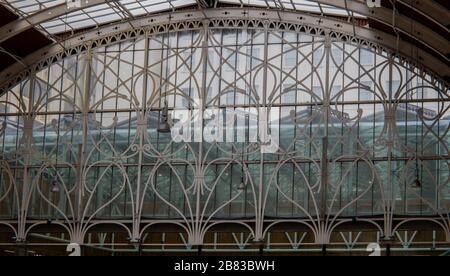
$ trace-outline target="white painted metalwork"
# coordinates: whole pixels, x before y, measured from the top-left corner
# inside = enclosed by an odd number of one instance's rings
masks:
[[[378,45],[325,28],[291,24],[269,19],[218,19],[179,23],[154,24],[146,29],[118,30],[109,36],[72,45],[67,52],[54,52],[28,71],[0,97],[1,142],[0,183],[0,223],[11,228],[18,242],[25,242],[34,229],[50,222],[68,233],[71,243],[88,244],[88,234],[99,225],[116,225],[128,234],[131,243],[139,246],[155,225],[170,224],[180,228],[187,247],[203,245],[206,235],[222,224],[235,225],[246,229],[248,236],[233,236],[239,247],[246,247],[249,241],[269,243],[271,230],[284,223],[306,227],[317,245],[326,245],[343,224],[365,222],[377,230],[386,241],[395,237],[402,226],[412,222],[430,222],[450,240],[449,148],[449,89],[441,82],[406,60],[391,54]],[[169,133],[157,133],[162,106],[167,100],[169,110],[186,109],[190,111],[216,108],[225,113],[231,109],[249,115],[234,123],[232,135],[245,137],[244,142],[174,143]],[[272,132],[280,134],[280,145],[275,154],[265,154],[261,142],[249,142],[250,123],[254,115],[249,110],[264,106],[281,114],[276,121],[268,119]],[[358,237],[341,235],[344,244],[352,249],[357,243]],[[286,236],[294,248],[298,248],[304,238]],[[411,185],[419,176],[421,187]],[[402,241],[410,245],[414,238]]]
[[[219,3],[230,3],[242,6],[266,7],[272,10],[291,10],[304,13],[314,13],[325,15],[346,16],[350,22],[356,17],[366,17],[377,21],[387,26],[397,33],[406,35],[433,51],[443,60],[448,61],[448,54],[449,42],[443,34],[447,31],[446,27],[450,19],[450,15],[443,10],[439,5],[430,1],[393,1],[406,6],[421,14],[442,28],[441,31],[432,28],[404,15],[396,13],[394,18],[392,14],[393,10],[383,7],[370,7],[365,0],[317,0],[313,1],[295,0],[285,1],[263,0],[237,0],[213,1],[209,4],[202,0],[168,0],[148,1],[109,0],[98,1],[82,1],[82,8],[68,8],[65,1],[52,1],[52,3],[44,3],[33,1],[30,5],[29,1],[4,1],[8,5],[25,16],[0,28],[0,43],[5,40],[31,27],[40,27],[48,34],[73,32],[84,28],[121,20],[128,21],[145,14],[152,14],[167,10],[173,10],[198,3],[201,9],[207,7],[214,7]],[[427,60],[426,56],[420,59]]]
[[[0,88],[14,84],[30,74],[30,68],[37,71],[56,60],[83,50],[90,45],[95,47],[113,41],[126,40],[140,35],[146,32],[155,33],[162,33],[167,32],[169,28],[174,30],[189,29],[198,29],[206,22],[214,26],[227,26],[232,28],[259,27],[255,22],[262,19],[272,22],[269,26],[283,30],[293,29],[300,32],[307,32],[322,33],[326,30],[331,30],[332,36],[345,41],[353,41],[364,46],[369,45],[377,51],[387,51],[395,55],[408,58],[408,62],[424,68],[424,72],[444,85],[449,86],[440,76],[450,75],[450,69],[445,62],[422,50],[413,45],[398,39],[398,37],[360,27],[331,18],[288,12],[282,12],[270,10],[246,9],[208,9],[200,11],[174,12],[152,16],[151,19],[141,18],[128,22],[114,24],[90,31],[65,40],[64,45],[60,42],[37,51],[23,60],[0,72]]]

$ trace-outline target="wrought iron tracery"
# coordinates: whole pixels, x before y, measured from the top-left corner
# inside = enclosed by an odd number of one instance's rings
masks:
[[[223,223],[243,225],[255,241],[263,241],[274,225],[287,222],[298,223],[309,228],[317,244],[328,244],[336,227],[356,219],[372,223],[387,238],[393,238],[399,225],[414,220],[434,221],[450,240],[449,196],[449,100],[446,88],[406,61],[349,40],[344,42],[330,31],[304,32],[276,28],[276,24],[260,21],[239,30],[206,24],[185,31],[146,33],[129,40],[97,48],[87,43],[84,50],[35,72],[0,98],[2,152],[0,188],[0,215],[6,224],[13,228],[18,241],[24,241],[34,228],[50,219],[69,233],[71,242],[82,244],[89,230],[100,224],[116,224],[124,229],[132,242],[140,242],[149,228],[156,224],[175,224],[186,233],[189,245],[202,245],[207,231]],[[209,107],[225,114],[231,110],[249,114],[243,118],[227,121],[223,129],[233,125],[232,138],[245,138],[238,142],[173,142],[169,133],[157,132],[162,107],[166,100],[170,110],[187,109],[189,116],[195,118]],[[265,141],[251,142],[250,120],[266,120],[271,127],[271,134],[279,137],[279,149],[273,153],[264,153]],[[263,107],[279,114],[275,118],[253,111]],[[422,187],[411,186],[418,176]],[[398,215],[411,217],[394,222]],[[383,216],[383,222],[372,218],[377,215]],[[201,130],[208,123],[201,119]]]

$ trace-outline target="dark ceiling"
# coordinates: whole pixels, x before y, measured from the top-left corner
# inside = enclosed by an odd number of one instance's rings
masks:
[[[7,40],[0,44],[0,71],[15,63],[18,60],[25,57],[30,54],[39,49],[52,43],[48,38],[39,31],[33,28],[25,31]],[[13,12],[1,5],[0,6],[0,27],[1,27],[19,18],[19,16],[15,15]]]

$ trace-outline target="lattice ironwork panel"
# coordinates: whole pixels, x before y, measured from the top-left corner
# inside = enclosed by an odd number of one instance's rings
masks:
[[[145,35],[126,41],[85,50],[56,62],[19,83],[0,98],[1,145],[0,177],[0,223],[13,228],[18,240],[25,240],[34,227],[49,220],[67,230],[71,242],[83,243],[90,228],[103,223],[119,225],[127,231],[132,241],[139,242],[144,232],[156,224],[174,224],[184,230],[188,245],[201,245],[210,228],[221,223],[232,223],[244,226],[255,241],[265,240],[271,227],[286,222],[302,224],[310,230],[317,245],[329,243],[336,227],[357,219],[371,224],[387,238],[393,237],[395,232],[394,217],[406,217],[400,224],[416,220],[433,221],[450,239],[449,222],[449,104],[448,91],[417,68],[384,52],[334,38],[329,33],[315,34],[268,28],[233,29],[207,26],[198,29]],[[161,132],[162,116],[168,114],[172,132]],[[373,219],[378,216],[385,218],[381,221]]]

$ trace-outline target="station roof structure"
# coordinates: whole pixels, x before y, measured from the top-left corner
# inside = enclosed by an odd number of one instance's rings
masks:
[[[187,10],[197,10],[227,8],[255,8],[311,14],[320,16],[337,18],[397,37],[400,40],[411,44],[439,60],[444,66],[450,67],[450,7],[446,0],[381,0],[381,6],[371,6],[367,0],[144,0],[140,1],[132,0],[0,0],[0,72],[5,69],[17,63],[21,63],[23,59],[46,46],[56,44],[82,32],[118,22],[129,22],[138,18],[174,11]],[[433,72],[449,84],[450,80],[450,70],[437,70]],[[424,58],[416,54],[415,58],[419,61]],[[391,45],[394,50],[396,45]]]

